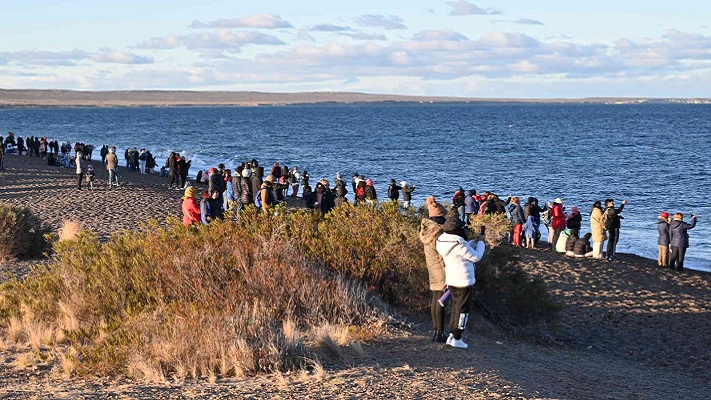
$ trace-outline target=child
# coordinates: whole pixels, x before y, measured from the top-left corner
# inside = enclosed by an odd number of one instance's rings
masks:
[[[526,238],[526,243],[525,247],[533,249],[534,245],[537,231],[538,231],[538,223],[533,215],[529,215],[529,216],[523,226],[523,228]]]
[[[93,190],[93,183],[95,175],[94,168],[93,170],[93,165],[89,164],[87,167],[86,180],[88,184],[90,190]]]

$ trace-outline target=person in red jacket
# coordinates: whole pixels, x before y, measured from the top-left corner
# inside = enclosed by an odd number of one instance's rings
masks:
[[[182,201],[183,225],[185,226],[189,226],[201,223],[201,215],[200,208],[196,199],[195,194],[195,190],[191,185],[184,190],[184,196],[181,197]]]
[[[559,198],[556,198],[553,206],[550,212],[551,218],[551,226],[554,232],[553,233],[551,245],[551,250],[555,251],[557,242],[561,232],[566,229],[566,217],[565,213],[563,209],[563,200]]]

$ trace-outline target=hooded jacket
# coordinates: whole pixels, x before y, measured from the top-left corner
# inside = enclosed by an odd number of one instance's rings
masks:
[[[445,232],[437,238],[436,245],[437,251],[443,259],[445,265],[446,285],[461,288],[471,286],[476,282],[475,275],[475,262],[479,261],[483,257],[486,244],[482,241],[477,242],[464,240],[462,237]]]
[[[473,193],[470,189],[465,192],[464,204],[465,208],[465,214],[476,214],[478,210],[478,206],[477,208],[478,203],[476,201],[473,197]]]
[[[692,218],[692,222],[690,224],[680,220],[674,220],[669,224],[670,236],[670,245],[675,247],[688,248],[689,246],[689,237],[687,231],[694,228],[696,224],[696,218]]]
[[[509,210],[511,217],[511,224],[514,226],[521,224],[524,224],[525,220],[523,208],[520,205],[513,203],[509,206]]]
[[[445,270],[444,261],[437,251],[436,244],[437,239],[443,232],[441,225],[428,218],[423,218],[421,222],[419,233],[419,239],[423,244],[426,262],[429,278],[429,287],[431,291],[443,291],[445,286]]]
[[[592,236],[593,242],[603,242],[605,239],[605,229],[602,225],[601,220],[603,212],[601,208],[593,207],[590,217],[591,227]]]

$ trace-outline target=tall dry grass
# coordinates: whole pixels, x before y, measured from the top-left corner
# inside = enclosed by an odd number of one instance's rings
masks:
[[[49,248],[49,244],[44,236],[50,232],[50,227],[28,208],[0,203],[0,262],[22,257],[33,257],[41,255]]]

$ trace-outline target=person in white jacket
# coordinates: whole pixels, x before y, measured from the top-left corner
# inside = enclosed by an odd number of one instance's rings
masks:
[[[469,346],[462,339],[462,334],[466,327],[469,318],[470,306],[475,278],[475,263],[483,258],[486,244],[481,236],[469,241],[465,239],[464,230],[461,221],[449,218],[443,226],[444,233],[437,238],[436,244],[437,252],[442,256],[445,266],[446,283],[452,295],[452,309],[449,329],[450,334],[446,344],[458,348],[466,348]]]

